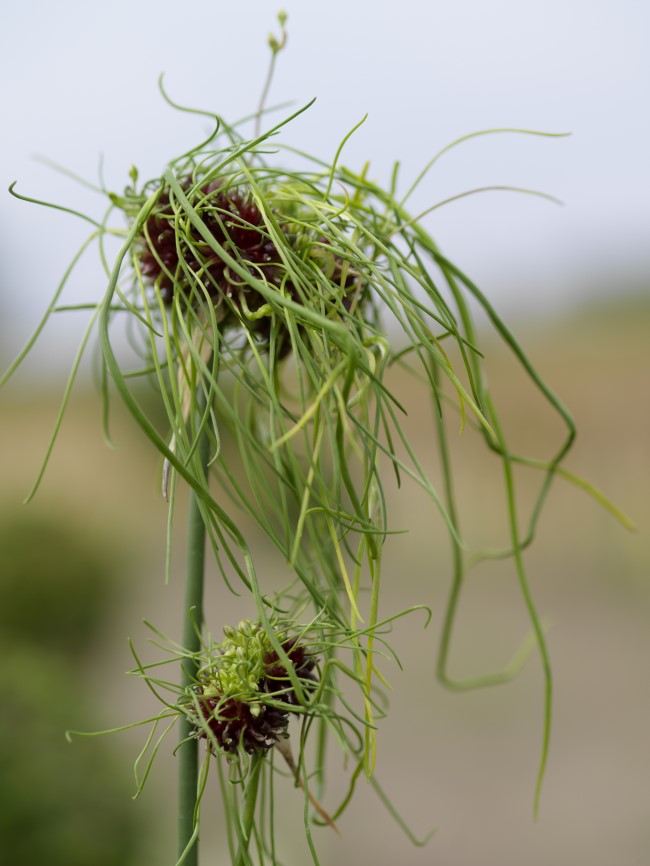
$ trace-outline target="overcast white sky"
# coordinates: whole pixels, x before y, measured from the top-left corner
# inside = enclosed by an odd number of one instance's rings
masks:
[[[342,137],[367,111],[370,118],[346,148],[343,161],[357,168],[369,158],[373,177],[386,181],[394,159],[401,160],[404,185],[444,145],[464,133],[488,127],[514,126],[573,133],[570,139],[551,140],[499,135],[470,142],[443,158],[411,202],[415,211],[468,188],[493,184],[521,185],[551,192],[566,203],[562,209],[538,200],[497,192],[451,204],[432,215],[427,224],[449,257],[472,275],[498,304],[546,309],[566,297],[578,274],[590,278],[640,268],[649,263],[650,179],[648,148],[650,89],[650,4],[642,0],[456,0],[447,4],[418,0],[331,0],[325,3],[287,0],[289,44],[280,61],[270,102],[318,100],[315,106],[293,126],[286,140],[325,158],[331,157]],[[121,190],[133,162],[144,176],[158,176],[167,160],[194,144],[204,128],[200,121],[172,112],[157,94],[156,79],[164,71],[169,92],[180,101],[215,110],[231,120],[255,109],[267,65],[266,36],[281,5],[264,0],[241,3],[112,0],[111,4],[63,0],[53,3],[27,0],[4,7],[0,39],[0,79],[3,88],[2,187],[16,179],[21,192],[101,214],[102,199],[31,159],[40,153],[94,179],[101,152],[108,187]],[[1,237],[0,312],[5,322],[18,313],[15,337],[20,342],[50,296],[63,269],[87,230],[72,217],[39,209],[2,195],[0,202]],[[100,273],[89,264],[72,286],[70,297],[98,297],[104,288]]]

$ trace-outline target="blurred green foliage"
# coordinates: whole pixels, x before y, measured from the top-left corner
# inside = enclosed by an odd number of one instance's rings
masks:
[[[0,654],[0,840],[0,865],[34,866],[127,866],[138,861],[139,840],[143,831],[137,808],[127,796],[123,780],[129,772],[128,762],[116,758],[116,743],[110,739],[94,739],[91,743],[67,744],[64,734],[67,727],[97,725],[97,717],[88,705],[80,660],[86,662],[93,651],[93,638],[108,613],[110,617],[115,601],[114,557],[84,536],[82,527],[70,526],[70,518],[35,518],[28,514],[0,525]]]
[[[86,647],[107,615],[113,594],[114,577],[118,563],[114,554],[108,547],[86,536],[82,527],[71,525],[69,516],[65,520],[43,515],[35,515],[31,509],[20,516],[15,516],[0,523],[0,560],[2,567],[0,582],[0,634],[16,635],[25,642],[45,648],[74,652]]]

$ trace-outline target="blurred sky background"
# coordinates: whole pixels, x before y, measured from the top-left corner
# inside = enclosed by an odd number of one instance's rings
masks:
[[[327,4],[287,2],[289,45],[279,61],[269,103],[293,102],[297,106],[318,97],[312,109],[291,126],[286,139],[324,159],[331,159],[342,137],[368,112],[368,120],[347,145],[342,160],[358,170],[369,158],[373,177],[387,184],[393,162],[400,159],[403,190],[436,152],[459,136],[480,129],[504,126],[573,133],[571,138],[553,140],[506,135],[475,139],[441,159],[411,200],[412,213],[473,187],[504,184],[543,190],[566,202],[561,208],[541,200],[503,192],[487,193],[447,205],[428,217],[427,225],[447,255],[469,273],[503,310],[545,312],[635,281],[650,261],[650,162],[647,157],[650,68],[650,6],[640,0],[552,0],[543,4],[513,0],[459,0],[453,3],[330,0]],[[53,4],[29,1],[5,6],[0,41],[3,119],[1,186],[17,179],[19,192],[78,208],[98,218],[104,210],[103,198],[33,160],[37,153],[96,181],[101,154],[107,188],[121,192],[133,163],[143,178],[159,176],[167,161],[196,143],[208,122],[173,112],[157,94],[157,76],[163,71],[169,94],[182,103],[213,110],[232,121],[256,109],[268,61],[266,40],[279,6],[264,0],[244,4],[199,1],[187,6],[165,0],[100,4],[66,0]],[[4,197],[1,206],[1,313],[4,326],[4,359],[22,343],[89,227],[78,220]],[[91,255],[71,285],[68,300],[97,298],[103,287],[102,275]],[[69,318],[53,342],[61,343],[74,326]]]

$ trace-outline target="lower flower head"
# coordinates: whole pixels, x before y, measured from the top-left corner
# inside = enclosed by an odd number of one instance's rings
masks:
[[[237,628],[224,628],[226,638],[216,649],[188,698],[185,711],[196,727],[196,736],[207,739],[212,749],[232,754],[240,748],[249,753],[268,750],[287,735],[289,714],[305,702],[297,694],[288,669],[292,666],[305,694],[316,686],[316,659],[297,638],[279,630],[275,635],[291,665],[286,665],[272,644],[267,633],[259,624],[243,620]]]

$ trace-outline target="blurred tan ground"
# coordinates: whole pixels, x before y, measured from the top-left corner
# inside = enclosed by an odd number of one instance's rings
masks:
[[[436,825],[438,832],[424,850],[411,846],[364,783],[340,824],[340,839],[328,829],[314,829],[322,865],[357,863],[456,866],[627,866],[650,863],[650,567],[648,483],[650,479],[650,309],[640,304],[629,309],[581,310],[565,320],[517,329],[535,365],[575,415],[580,435],[566,466],[599,486],[635,519],[640,532],[630,535],[584,494],[558,479],[554,484],[534,547],[526,556],[534,594],[547,625],[555,678],[555,709],[551,751],[538,823],[532,821],[533,790],[541,740],[542,680],[536,657],[513,684],[465,695],[448,694],[434,680],[435,653],[449,580],[449,547],[432,504],[410,487],[391,497],[392,522],[411,531],[390,540],[385,558],[382,611],[386,615],[421,601],[433,607],[433,622],[425,632],[417,615],[397,625],[393,642],[406,670],[392,670],[392,711],[380,730],[377,774],[417,835]],[[131,665],[126,636],[144,647],[147,633],[141,622],[145,617],[175,638],[179,633],[175,612],[182,570],[182,524],[179,520],[173,586],[162,586],[166,509],[158,494],[159,462],[133,424],[116,410],[113,425],[116,451],[103,445],[98,398],[78,394],[73,400],[40,493],[29,509],[67,514],[82,532],[103,532],[128,553],[129,568],[121,583],[128,605],[101,637],[103,655],[82,659],[70,675],[95,698],[106,727],[142,717],[156,709],[141,684],[122,675]],[[511,564],[497,563],[472,571],[462,603],[451,668],[459,677],[503,665],[529,628]],[[56,414],[55,394],[38,401],[3,397],[0,433],[0,518],[18,508],[36,474]],[[474,545],[506,543],[498,466],[467,437],[453,432],[464,536]],[[549,456],[561,432],[501,347],[488,343],[490,379],[512,442],[525,451]],[[144,796],[160,815],[147,863],[173,863],[174,760],[169,747],[161,755]],[[409,429],[421,454],[433,455],[431,405],[411,380],[396,383],[411,411]],[[281,795],[285,805],[295,801],[295,816],[280,817],[280,844],[287,866],[310,862],[301,833],[302,798],[287,784]],[[229,595],[215,577],[210,580],[207,615],[213,632],[248,613],[242,602]],[[206,846],[220,844],[217,807],[207,803],[204,813],[206,847],[202,863],[224,862]],[[124,734],[124,797],[132,792],[131,762],[145,735]],[[517,472],[524,507],[538,473]],[[90,740],[63,748],[93,749]]]

